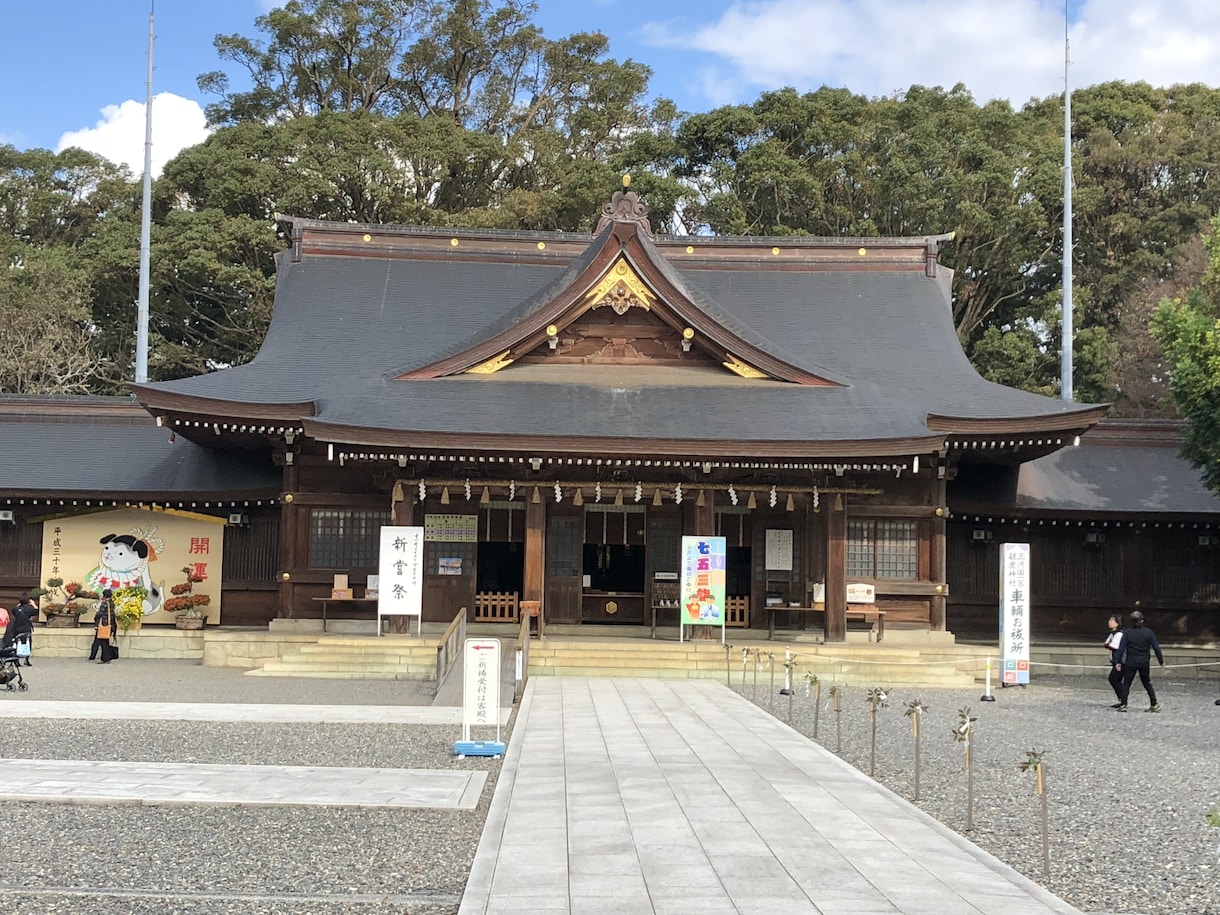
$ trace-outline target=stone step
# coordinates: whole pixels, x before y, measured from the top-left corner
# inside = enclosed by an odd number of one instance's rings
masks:
[[[435,680],[435,666],[414,666],[395,664],[378,664],[358,661],[352,662],[329,659],[319,660],[305,660],[298,658],[285,658],[266,662],[261,669],[261,675],[333,677],[338,678],[359,678],[363,676],[374,679]]]
[[[435,661],[437,650],[435,645],[415,646],[333,646],[328,644],[302,645],[297,653],[304,655],[369,659],[388,658],[421,659]]]
[[[383,672],[366,669],[357,671],[317,670],[290,670],[284,671],[275,669],[270,662],[262,668],[253,669],[245,672],[245,676],[302,678],[310,679],[353,680],[401,681],[410,680],[428,680],[432,677],[404,675],[400,672]]]

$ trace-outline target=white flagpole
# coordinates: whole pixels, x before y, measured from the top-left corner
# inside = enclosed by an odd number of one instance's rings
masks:
[[[148,381],[148,346],[149,324],[150,266],[152,163],[153,56],[154,32],[154,7],[150,4],[146,106],[145,145],[140,246],[135,383],[144,383]]]

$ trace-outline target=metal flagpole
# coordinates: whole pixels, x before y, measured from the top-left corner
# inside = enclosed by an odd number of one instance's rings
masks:
[[[1072,216],[1071,92],[1069,79],[1070,55],[1069,26],[1067,0],[1065,0],[1065,110],[1064,133],[1064,211],[1063,234],[1063,293],[1062,316],[1061,379],[1061,399],[1066,402],[1073,401],[1073,278],[1072,265],[1073,249]]]
[[[148,379],[149,287],[150,282],[151,195],[152,181],[151,171],[152,155],[153,62],[154,22],[155,5],[150,4],[147,83],[144,170],[140,246],[135,383],[145,383]]]

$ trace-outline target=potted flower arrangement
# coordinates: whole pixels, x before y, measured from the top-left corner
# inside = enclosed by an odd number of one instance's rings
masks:
[[[98,595],[84,589],[78,581],[65,584],[61,577],[48,578],[45,588],[35,588],[30,591],[31,596],[37,599],[48,598],[41,608],[46,618],[47,626],[53,628],[74,628],[78,626],[80,616],[88,609],[85,601],[97,599]]]
[[[186,578],[184,582],[174,585],[170,588],[171,596],[163,605],[164,610],[175,614],[175,626],[180,629],[203,629],[206,623],[207,613],[201,610],[210,604],[210,595],[193,593],[193,586],[204,579],[190,566],[186,566],[182,570]]]
[[[144,613],[144,603],[148,591],[142,586],[129,586],[112,591],[112,599],[115,617],[122,632],[127,633],[140,627]]]

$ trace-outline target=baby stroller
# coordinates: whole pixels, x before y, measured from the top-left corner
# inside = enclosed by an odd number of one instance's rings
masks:
[[[28,690],[28,684],[24,681],[21,671],[22,656],[19,655],[18,644],[29,644],[29,635],[19,635],[12,645],[0,649],[0,684],[8,691],[24,691]]]

